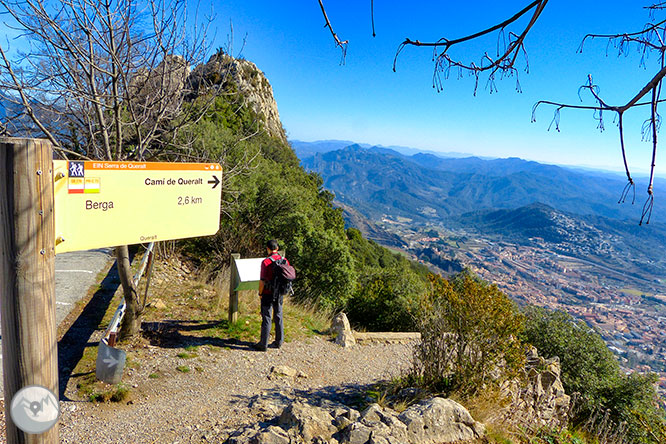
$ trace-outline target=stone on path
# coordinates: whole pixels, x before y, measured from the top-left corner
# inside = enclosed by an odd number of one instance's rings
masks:
[[[351,328],[347,317],[344,312],[340,312],[333,318],[331,326],[331,330],[335,337],[335,343],[344,347],[353,346],[356,342],[353,332]]]

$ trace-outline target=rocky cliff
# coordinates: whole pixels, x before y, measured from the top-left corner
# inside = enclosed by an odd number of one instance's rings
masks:
[[[286,135],[281,123],[276,102],[273,95],[272,87],[262,71],[252,62],[242,59],[235,59],[221,51],[211,57],[207,63],[196,67],[192,72],[188,80],[192,90],[199,94],[203,93],[202,89],[214,85],[221,85],[224,91],[231,94],[238,93],[242,96],[245,102],[262,120],[264,128],[269,135],[278,138],[287,143]]]
[[[497,412],[488,419],[495,423],[503,423],[534,432],[543,427],[550,429],[563,428],[567,423],[571,405],[571,397],[566,394],[560,377],[561,369],[559,358],[554,358],[547,360],[539,355],[535,347],[529,346],[526,352],[526,364],[522,375],[514,380],[503,382],[500,397],[509,401],[507,406]]]

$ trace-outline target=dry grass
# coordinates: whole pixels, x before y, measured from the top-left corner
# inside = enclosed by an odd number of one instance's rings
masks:
[[[451,394],[451,398],[464,405],[476,420],[488,425],[494,425],[502,428],[506,428],[507,424],[495,422],[499,420],[498,413],[509,404],[509,399],[502,399],[499,388],[493,387],[485,390],[481,391],[475,396],[462,398],[456,393]]]
[[[245,291],[239,292],[238,322],[231,326],[228,322],[228,297],[229,285],[227,276],[214,278],[209,275],[196,275],[188,266],[172,260],[164,263],[156,263],[148,299],[148,303],[143,318],[144,322],[158,322],[171,321],[175,325],[179,323],[189,330],[187,335],[224,339],[234,339],[244,341],[257,341],[260,329],[260,301],[256,291]],[[330,316],[287,300],[284,305],[285,333],[286,340],[293,340],[317,334],[325,334],[330,324]],[[143,295],[145,290],[142,285],[139,293]]]

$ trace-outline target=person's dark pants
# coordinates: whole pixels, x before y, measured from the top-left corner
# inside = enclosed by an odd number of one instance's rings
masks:
[[[261,337],[259,345],[262,348],[267,348],[271,329],[271,317],[274,321],[276,327],[275,332],[275,345],[279,347],[282,345],[284,336],[283,315],[282,311],[283,305],[283,299],[281,296],[277,301],[273,301],[273,295],[266,295],[261,297],[261,314],[262,318],[261,333]]]

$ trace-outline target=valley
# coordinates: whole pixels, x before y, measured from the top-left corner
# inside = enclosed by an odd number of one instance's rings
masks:
[[[337,204],[343,208],[348,225],[356,227],[371,239],[405,253],[441,274],[451,274],[467,268],[498,287],[520,305],[529,304],[565,311],[582,320],[601,334],[626,371],[653,371],[659,373],[661,394],[666,398],[666,259],[663,254],[666,243],[666,213],[659,208],[650,223],[638,226],[639,205],[618,205],[612,190],[622,188],[622,179],[605,174],[589,174],[517,159],[442,158],[429,154],[404,155],[384,148],[353,145],[342,149],[330,147],[324,152],[311,148],[303,165],[321,174],[326,187],[335,193]]]
[[[452,228],[439,224],[414,225],[413,221],[385,216],[378,224],[380,228],[400,238],[403,242],[402,249],[416,259],[445,275],[468,268],[485,280],[495,284],[520,305],[529,304],[565,311],[582,320],[601,334],[627,371],[653,371],[659,373],[662,395],[666,395],[666,284],[666,264],[652,262],[639,263],[617,248],[617,241],[600,242],[595,238],[589,239],[579,232],[575,241],[554,242],[540,238],[508,239],[504,236],[484,233],[472,228]]]

